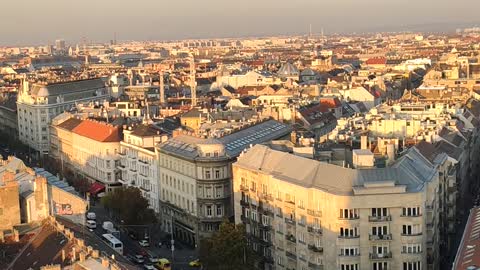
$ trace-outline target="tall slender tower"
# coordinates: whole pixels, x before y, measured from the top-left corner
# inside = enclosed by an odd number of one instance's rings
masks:
[[[197,105],[196,90],[196,82],[195,78],[196,76],[196,72],[194,58],[193,54],[192,53],[190,60],[190,78],[191,96],[191,102],[192,106],[196,106]]]
[[[160,100],[160,104],[162,104],[162,106],[165,102],[165,98],[164,81],[164,75],[163,70],[160,70],[159,75],[159,80]]]

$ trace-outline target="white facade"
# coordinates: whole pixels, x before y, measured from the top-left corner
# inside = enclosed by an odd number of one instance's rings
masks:
[[[41,153],[48,153],[49,149],[49,125],[54,117],[75,106],[76,103],[102,102],[108,98],[108,91],[101,79],[93,79],[89,80],[85,80],[45,85],[34,85],[30,87],[28,82],[23,82],[23,87],[18,96],[17,104],[19,139],[23,142]]]
[[[123,186],[129,186],[138,187],[143,195],[149,202],[150,208],[152,208],[157,214],[160,213],[159,200],[159,194],[160,190],[158,168],[158,161],[155,146],[158,142],[166,141],[167,137],[164,135],[156,134],[156,132],[148,134],[138,135],[130,128],[124,131],[124,139],[120,144],[120,163],[118,167],[121,171],[121,175],[119,181]]]

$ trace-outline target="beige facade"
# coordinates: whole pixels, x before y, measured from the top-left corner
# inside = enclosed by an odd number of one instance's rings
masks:
[[[60,162],[62,169],[69,168],[79,173],[87,178],[91,181],[97,181],[106,185],[106,190],[109,191],[116,186],[121,185],[118,181],[118,171],[117,167],[120,157],[118,153],[120,149],[120,137],[113,135],[106,139],[102,137],[101,133],[113,134],[118,133],[118,128],[113,127],[105,123],[96,122],[91,120],[83,120],[74,118],[70,115],[66,115],[62,114],[53,120],[50,130],[50,156]],[[83,127],[78,133],[76,128],[85,123],[89,123]]]
[[[443,174],[447,168],[432,164],[421,158],[415,149],[409,150],[408,157],[399,160],[391,167],[395,169],[374,169],[356,170],[323,163],[272,150],[264,146],[257,145],[252,148],[233,165],[235,222],[246,224],[250,242],[255,250],[264,256],[264,269],[337,269],[341,270],[376,269],[415,269],[408,266],[414,264],[420,269],[438,269],[439,247],[441,241],[439,230],[442,207],[442,203],[439,195],[440,183],[446,179]],[[403,173],[413,169],[414,164],[425,171],[414,177]]]

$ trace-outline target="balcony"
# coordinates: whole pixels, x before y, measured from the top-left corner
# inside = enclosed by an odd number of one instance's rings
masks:
[[[119,156],[123,157],[126,156],[126,152],[121,153],[123,152],[118,152]]]
[[[321,235],[322,233],[322,229],[320,228],[316,228],[311,226],[307,226],[307,231],[310,233],[320,234]]]
[[[294,201],[290,199],[286,200],[288,199],[285,199],[285,202],[290,204],[295,205],[295,201]]]
[[[307,214],[313,216],[317,217],[321,217],[322,215],[321,211],[319,210],[307,209]]]
[[[248,192],[249,190],[248,186],[242,185],[240,185],[240,190],[244,192]]]
[[[323,251],[323,247],[318,247],[314,245],[309,244],[308,247],[308,249],[314,252],[318,253],[322,253]]]
[[[249,206],[249,203],[246,201],[242,199],[241,201],[240,199],[240,204],[243,206]]]
[[[322,267],[324,266],[313,262],[308,262],[308,267],[313,270],[321,270],[325,269]]]
[[[410,237],[421,236],[422,234],[422,232],[418,232],[420,233],[414,233],[406,234],[402,233],[401,235],[406,237]]]
[[[293,260],[296,260],[297,258],[297,257],[293,252],[287,251],[285,252],[287,257]]]
[[[369,258],[373,260],[379,260],[388,259],[392,258],[392,253],[390,252],[386,252],[388,253],[371,253],[369,254]]]
[[[354,236],[345,236],[339,235],[338,238],[341,239],[357,239],[361,236],[358,235]]]
[[[273,200],[273,195],[271,194],[262,194],[262,196],[265,200],[269,201],[273,201],[274,199]]]
[[[285,218],[285,222],[288,224],[292,225],[296,225],[296,221],[293,219],[289,218]]]
[[[271,230],[272,226],[269,224],[260,223],[261,228],[265,230]]]
[[[387,241],[392,240],[392,234],[373,235],[371,233],[369,236],[369,240],[374,241]]]
[[[372,222],[387,222],[392,220],[392,219],[390,215],[386,216],[369,216],[369,221]]]
[[[293,234],[288,234],[285,236],[286,240],[287,240],[291,242],[296,243],[296,239],[295,236],[291,235]]]
[[[358,220],[359,218],[359,216],[356,216],[352,217],[338,217],[339,220]]]

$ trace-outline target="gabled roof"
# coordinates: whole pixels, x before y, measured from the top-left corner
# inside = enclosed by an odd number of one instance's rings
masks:
[[[387,63],[387,59],[384,57],[373,57],[375,58],[370,58],[364,62],[368,65],[385,65]]]
[[[68,119],[57,126],[57,127],[71,131],[81,123],[83,121],[80,119],[74,118],[70,118]]]
[[[73,133],[86,137],[99,142],[119,142],[122,140],[121,136],[121,132],[119,128],[114,126],[99,122],[90,120],[82,120],[82,122],[73,129]]]

